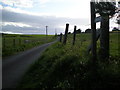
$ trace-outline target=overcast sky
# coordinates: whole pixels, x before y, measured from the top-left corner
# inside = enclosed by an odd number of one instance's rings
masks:
[[[76,25],[78,30],[79,28],[83,31],[88,28],[90,28],[90,0],[0,0],[0,12],[2,17],[0,21],[2,21],[2,24],[1,22],[0,26],[2,26],[2,31],[0,31],[1,32],[11,33],[15,33],[34,34],[45,34],[45,26],[48,26],[48,33],[51,34],[55,34],[55,30],[58,33],[64,32],[65,28],[65,24],[68,23],[70,24],[69,31],[71,31],[72,32],[74,28],[74,25]],[[113,27],[116,26],[117,28],[117,24],[113,23],[114,22],[114,18],[112,21],[111,19],[111,26],[109,27]]]

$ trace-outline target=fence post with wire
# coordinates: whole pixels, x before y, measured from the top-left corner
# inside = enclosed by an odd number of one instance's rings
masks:
[[[73,44],[72,42],[73,46],[75,44],[76,34],[76,26],[74,26],[74,30],[73,37]]]
[[[69,25],[70,24],[66,24],[65,34],[64,37],[63,44],[66,44],[68,31]]]

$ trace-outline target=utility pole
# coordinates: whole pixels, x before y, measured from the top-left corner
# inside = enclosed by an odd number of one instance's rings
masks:
[[[57,29],[55,27],[55,35],[57,35]]]
[[[46,37],[48,34],[48,26],[46,26]]]

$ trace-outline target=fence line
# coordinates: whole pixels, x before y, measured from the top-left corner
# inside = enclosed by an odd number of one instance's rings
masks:
[[[95,62],[97,58],[96,49],[96,24],[95,20],[96,16],[95,10],[95,6],[94,2],[90,2],[91,12],[91,23],[92,37],[92,58]]]
[[[65,34],[64,37],[63,44],[66,44],[68,31],[69,25],[70,24],[66,24]]]
[[[62,42],[62,32],[60,35],[60,42]]]
[[[75,44],[76,34],[76,26],[74,26],[74,30],[73,41],[73,46]]]

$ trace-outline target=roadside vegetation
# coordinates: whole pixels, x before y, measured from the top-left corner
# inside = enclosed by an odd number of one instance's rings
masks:
[[[42,55],[37,62],[34,63],[26,73],[23,78],[20,84],[17,88],[41,88],[41,90],[43,90],[47,88],[62,88],[66,89],[69,88],[77,90],[87,90],[91,89],[94,90],[100,88],[98,89],[103,89],[103,88],[107,90],[109,88],[114,90],[120,88],[120,56],[118,53],[119,44],[118,41],[118,35],[120,35],[120,33],[111,33],[110,36],[110,59],[108,60],[101,60],[98,58],[95,67],[93,67],[91,56],[91,54],[87,54],[87,49],[91,42],[91,35],[89,34],[77,34],[76,42],[74,46],[72,44],[72,37],[74,36],[70,35],[68,36],[68,40],[66,45],[61,44],[63,43],[58,42],[49,47]],[[97,47],[99,48],[99,42],[98,40],[98,45]],[[99,57],[99,50],[98,51],[98,57]]]
[[[45,36],[47,35],[24,35],[10,34],[5,34],[3,35],[2,36],[2,48],[3,46],[2,51],[2,56],[5,57],[15,54],[16,54],[23,51],[27,50],[36,46],[44,44],[55,40],[57,38],[55,36],[51,35]]]

